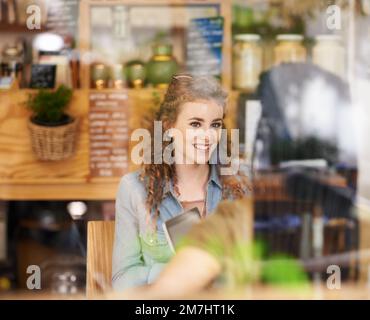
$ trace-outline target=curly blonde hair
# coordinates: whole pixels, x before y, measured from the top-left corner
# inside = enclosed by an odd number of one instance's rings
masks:
[[[187,74],[176,74],[172,79],[154,120],[158,121],[162,121],[162,135],[175,123],[181,107],[184,103],[202,100],[211,100],[222,106],[225,116],[225,112],[227,101],[227,94],[216,79],[212,77],[198,77]],[[159,207],[162,201],[163,191],[165,184],[172,181],[175,193],[180,194],[177,185],[177,178],[174,164],[169,164],[165,163],[155,164],[154,159],[158,159],[152,141],[151,152],[151,159],[150,164],[144,164],[140,177],[145,186],[147,193],[146,204],[150,215],[153,209],[156,219],[159,214]],[[246,191],[246,188],[250,189],[249,184],[246,178],[238,179],[234,177],[220,176],[220,169],[221,165],[216,164],[218,173],[223,187],[223,198],[242,198]],[[161,157],[165,149],[172,141],[163,141],[161,152]],[[154,121],[150,122],[152,136],[154,136]]]

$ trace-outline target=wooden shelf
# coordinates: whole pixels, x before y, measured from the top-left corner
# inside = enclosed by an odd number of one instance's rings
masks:
[[[109,200],[114,200],[118,187],[119,177],[115,183],[91,183],[67,184],[62,182],[59,184],[23,184],[16,185],[14,184],[0,184],[0,199],[3,200],[94,200],[98,201]]]
[[[34,29],[32,30],[28,29],[26,25],[20,25],[16,23],[12,24],[5,22],[0,22],[0,33],[40,33],[48,31],[47,28],[43,27],[40,28],[42,29]]]

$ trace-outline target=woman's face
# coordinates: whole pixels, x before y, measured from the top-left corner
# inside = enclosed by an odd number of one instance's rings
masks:
[[[178,164],[204,164],[208,162],[212,153],[215,149],[220,140],[223,121],[223,108],[215,102],[211,100],[200,100],[193,102],[187,102],[182,105],[173,128],[174,129],[171,134],[174,139],[175,155],[175,162]]]

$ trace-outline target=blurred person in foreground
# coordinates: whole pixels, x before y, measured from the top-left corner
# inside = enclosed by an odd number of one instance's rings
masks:
[[[291,285],[306,288],[308,277],[298,262],[286,256],[278,255],[262,262],[260,259],[262,254],[260,245],[253,241],[253,199],[249,197],[234,201],[226,200],[220,202],[213,215],[193,226],[190,232],[176,248],[176,254],[166,266],[157,279],[152,284],[127,290],[122,293],[113,293],[110,298],[144,299],[149,298],[184,298],[210,290],[225,289],[232,291],[242,289],[251,284],[264,283],[284,285]]]

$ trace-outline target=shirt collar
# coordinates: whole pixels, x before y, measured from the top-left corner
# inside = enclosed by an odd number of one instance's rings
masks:
[[[221,190],[222,188],[222,187],[218,172],[217,171],[217,166],[214,164],[210,164],[210,173],[207,185],[208,185],[212,182],[214,182]],[[163,193],[163,197],[165,197],[168,193],[172,193],[174,196],[174,188],[172,180],[170,181],[166,181],[164,187]]]
[[[212,180],[221,190],[222,188],[222,187],[218,171],[217,170],[217,166],[214,164],[210,164],[210,170],[211,170],[208,182],[208,185]]]

